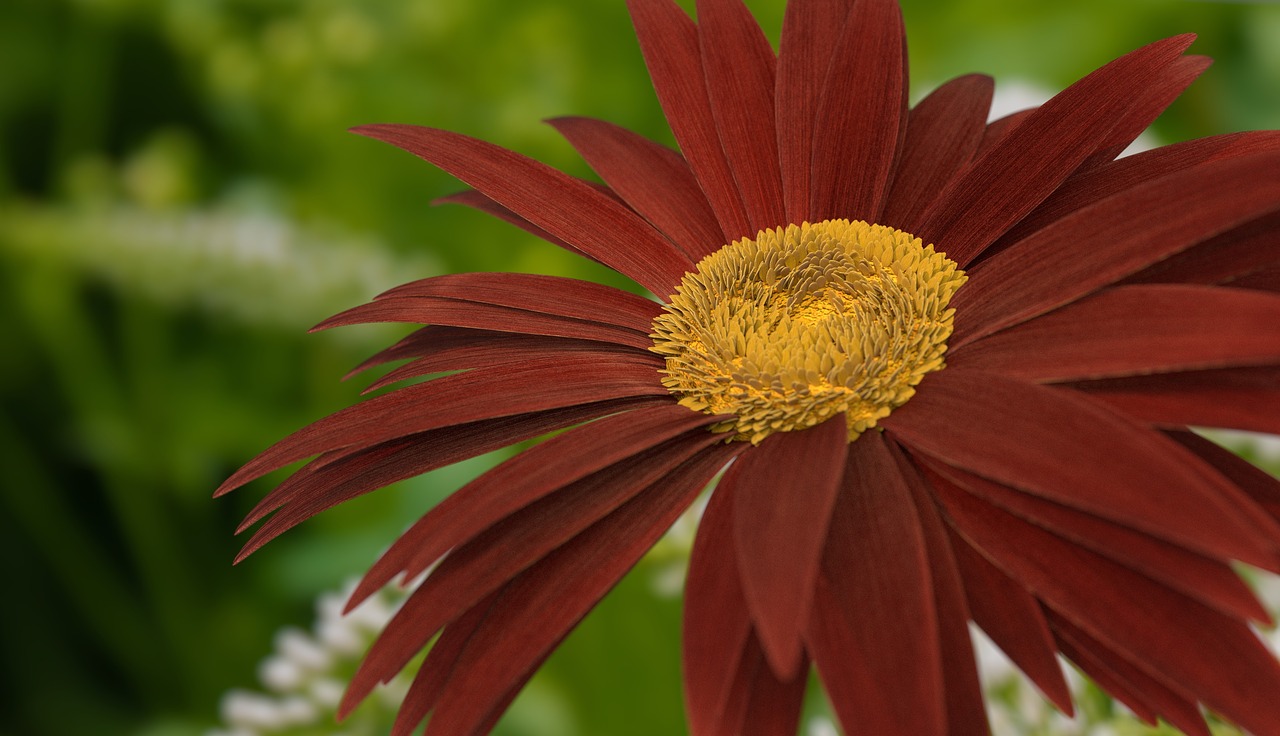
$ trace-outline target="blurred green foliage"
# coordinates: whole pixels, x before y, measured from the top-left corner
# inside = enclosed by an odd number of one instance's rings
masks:
[[[433,473],[316,519],[234,570],[232,529],[269,482],[212,503],[208,494],[235,466],[302,423],[354,401],[359,387],[337,382],[345,370],[396,333],[372,328],[307,336],[306,326],[397,283],[446,271],[504,270],[556,273],[621,283],[602,269],[467,210],[427,206],[459,185],[408,155],[342,131],[361,122],[413,122],[455,129],[512,147],[582,176],[589,172],[539,119],[564,114],[596,115],[670,142],[620,0],[7,0],[0,4],[0,362],[0,458],[6,531],[0,538],[8,603],[0,609],[0,671],[6,695],[0,734],[193,734],[215,724],[218,695],[232,686],[248,686],[276,628],[306,622],[313,595],[362,570],[410,520],[493,458]],[[1007,0],[905,0],[916,95],[955,74],[976,70],[1059,88],[1112,57],[1159,37],[1193,29],[1202,35],[1194,49],[1219,63],[1156,127],[1164,140],[1280,125],[1280,5],[1179,0],[1053,3]],[[518,710],[556,714],[565,734],[680,734],[677,601],[654,594],[644,567],[554,657]],[[776,41],[783,0],[749,2]]]

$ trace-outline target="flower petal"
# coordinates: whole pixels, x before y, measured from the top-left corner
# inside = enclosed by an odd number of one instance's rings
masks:
[[[505,221],[539,238],[598,263],[597,259],[525,219],[476,190],[465,190],[433,200],[431,205],[456,204],[468,207]]]
[[[1101,556],[1078,547],[971,496],[941,487],[936,488],[956,528],[998,565],[1078,627],[1129,658],[1147,674],[1167,686],[1191,691],[1205,704],[1246,729],[1260,734],[1275,733],[1280,719],[1280,700],[1272,697],[1280,688],[1280,666],[1247,626]]]
[[[355,127],[351,131],[395,145],[449,172],[518,215],[637,282],[662,298],[668,295],[693,264],[676,247],[631,210],[583,182],[510,150],[463,135],[431,128],[403,125],[371,125]]]
[[[597,174],[635,210],[671,239],[695,262],[727,242],[707,199],[684,158],[674,151],[611,123],[584,117],[562,117],[547,121],[567,139]]]
[[[777,135],[774,114],[774,94],[776,63],[772,49],[756,21],[741,0],[697,0],[697,12],[701,57],[709,99],[724,153],[735,178],[753,232],[786,225],[777,147]]]
[[[1234,453],[1205,438],[1185,430],[1167,430],[1167,434],[1211,465],[1220,473],[1248,495],[1251,499],[1275,518],[1280,519],[1280,480],[1267,472],[1256,467]]]
[[[934,245],[963,267],[1049,195],[1096,150],[1097,139],[1114,129],[1129,113],[1143,93],[1190,44],[1195,36],[1183,35],[1151,44],[1124,56],[1095,71],[1043,104],[1016,126],[1011,127],[958,177],[925,216],[917,236]]]
[[[332,459],[323,455],[287,479],[258,503],[236,531],[240,533],[276,509],[280,510],[250,538],[236,559],[237,563],[280,534],[327,509],[393,483],[537,436],[622,410],[639,409],[669,403],[659,396],[646,399],[621,399],[462,424],[415,434],[379,444]]]
[[[777,67],[775,111],[786,223],[800,223],[809,219],[814,127],[819,97],[824,87],[833,53],[854,0],[792,0],[786,4]]]
[[[937,88],[910,111],[902,151],[880,223],[913,233],[920,227],[923,214],[947,185],[973,157],[983,137],[994,88],[993,78],[975,74],[956,78]]]
[[[1021,379],[1048,382],[1280,362],[1280,295],[1204,286],[1155,284],[1113,287],[1032,320],[963,345],[946,354],[949,367],[992,371]]]
[[[687,431],[716,422],[715,416],[697,413],[675,404],[671,404],[615,415],[566,431],[496,466],[448,496],[407,530],[367,573],[352,595],[347,608],[352,608],[402,572],[411,577],[423,571],[452,548],[467,541],[494,524],[551,493]]]
[[[493,612],[472,637],[441,696],[430,726],[433,736],[465,736],[493,717],[493,711],[505,705],[505,697],[563,638],[665,532],[717,471],[742,448],[721,444],[704,451],[649,492],[640,495],[539,562],[511,584]]]
[[[698,30],[693,22],[673,0],[627,0],[641,49],[658,98],[675,138],[716,215],[727,243],[742,237],[754,236],[757,231],[752,229],[738,188],[721,144],[704,77]]]
[[[1084,296],[1185,249],[1275,209],[1280,202],[1280,150],[1200,165],[1132,188],[1075,212],[969,270],[969,280],[957,293],[950,306],[956,309],[955,328],[949,343],[953,349],[976,338],[1026,320]],[[1083,253],[1084,244],[1099,244],[1097,248]]]
[[[806,640],[835,710],[848,736],[899,734],[926,736],[947,734],[944,686],[939,649],[939,631],[927,551],[911,494],[879,432],[865,432],[850,447],[844,482],[834,510]]]
[[[1162,261],[1156,263],[1126,279],[1123,283],[1156,283],[1160,282],[1239,285],[1238,279],[1249,275],[1280,261],[1280,208],[1273,212],[1251,221]]]
[[[738,460],[738,471],[722,485],[720,492],[734,494],[734,534],[740,575],[747,607],[773,670],[783,681],[794,678],[801,659],[803,630],[808,618],[828,524],[841,482],[848,445],[848,429],[842,414],[808,430],[775,433]]]
[[[284,438],[245,465],[220,486],[215,495],[222,494],[281,467],[313,455],[350,446],[367,446],[420,432],[482,420],[634,396],[668,396],[651,362],[613,355],[583,354],[469,371],[410,386],[365,401],[330,415]],[[395,416],[395,422],[387,422],[387,416]]]
[[[1078,382],[1064,384],[1129,416],[1163,427],[1181,428],[1189,425],[1238,429],[1280,434],[1280,369],[1268,366],[1172,373]]]
[[[839,218],[878,222],[906,123],[907,98],[905,33],[899,4],[892,0],[859,0],[854,3],[840,34],[817,108],[813,138],[810,222]]]
[[[1019,668],[1052,703],[1069,716],[1073,714],[1071,694],[1059,664],[1053,639],[1039,603],[1027,590],[994,565],[965,539],[948,526],[948,537],[964,583],[967,600],[973,619],[991,639]]]
[[[1271,266],[1231,280],[1225,284],[1236,288],[1243,288],[1273,292],[1280,292],[1280,266]]]
[[[1220,559],[1236,559],[1268,568],[1276,567],[1275,540],[1254,525],[1254,518],[1233,503],[1239,492],[1217,476],[1211,477],[1163,435],[1132,423],[1072,393],[974,371],[951,368],[928,375],[913,398],[880,422],[894,437],[908,447],[975,474],[1160,537]],[[1160,494],[1150,494],[1148,488],[1161,488]]]

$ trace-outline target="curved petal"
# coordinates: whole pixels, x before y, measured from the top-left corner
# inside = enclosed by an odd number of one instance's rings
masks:
[[[1209,440],[1186,430],[1166,430],[1167,434],[1211,465],[1216,470],[1247,494],[1251,499],[1275,518],[1280,519],[1280,479],[1254,466],[1239,456]]]
[[[1128,416],[1162,427],[1182,428],[1189,425],[1238,429],[1280,434],[1280,367],[1255,367],[1183,372],[1077,382],[1063,385],[1085,394]]]
[[[1275,211],[1253,220],[1162,261],[1156,263],[1126,279],[1123,283],[1185,283],[1238,285],[1236,280],[1280,262],[1280,207]]]
[[[1184,35],[1157,42],[1126,55],[1091,73],[1038,108],[987,148],[930,208],[917,235],[935,246],[963,267],[1047,197],[1096,150],[1097,139],[1115,128],[1128,114],[1142,94],[1190,44],[1195,36]]]
[[[1162,434],[1132,423],[1084,399],[1067,392],[979,372],[950,368],[927,375],[913,398],[880,423],[903,445],[972,473],[1160,537],[1220,559],[1236,559],[1271,569],[1277,566],[1276,539],[1257,527],[1255,516],[1237,507],[1238,489],[1208,473]],[[1161,488],[1160,494],[1148,493],[1148,488]]]
[[[599,263],[598,259],[586,253],[573,245],[537,226],[478,191],[474,190],[465,190],[432,200],[432,205],[457,204],[471,208],[502,220],[548,242]]]
[[[692,270],[693,262],[633,211],[587,184],[519,154],[464,135],[431,128],[403,125],[369,125],[352,128],[353,132],[395,145],[445,170],[518,215],[606,265],[631,278],[660,297],[668,296],[686,272]]]
[[[778,157],[774,105],[776,61],[768,41],[742,0],[698,0],[696,4],[702,64],[710,103],[724,153],[735,178],[753,232],[786,225]]]
[[[833,515],[807,635],[808,646],[845,732],[851,736],[898,734],[941,736],[948,733],[937,612],[927,550],[911,494],[879,431],[864,432],[850,447],[844,482]]]
[[[837,42],[854,0],[792,0],[786,4],[777,65],[775,111],[786,223],[806,222],[810,215],[810,197],[815,119],[820,94],[823,90]]]
[[[1262,364],[1280,364],[1280,295],[1203,286],[1162,284],[1113,287],[1012,328],[964,344],[946,354],[949,367],[990,371],[1021,379],[1046,382]]]
[[[754,236],[744,205],[721,143],[705,83],[698,30],[694,23],[673,0],[627,0],[641,49],[659,101],[682,153],[696,176],[719,222],[727,243],[740,238]]]
[[[854,3],[840,34],[817,108],[813,138],[810,222],[839,218],[877,222],[882,211],[906,122],[907,96],[905,34],[899,4],[892,0],[859,0]]]
[[[794,679],[801,660],[803,630],[808,618],[828,525],[844,473],[849,435],[843,413],[815,427],[801,431],[775,433],[738,460],[737,472],[723,483],[721,492],[734,494],[734,528],[739,572],[748,609],[773,671],[783,680]]]
[[[982,336],[1026,320],[1084,296],[1196,244],[1274,210],[1280,202],[1280,150],[1205,164],[1140,185],[1080,210],[970,269],[968,282],[958,291],[950,306],[956,309],[955,328],[949,344],[954,348]]]
[[[880,223],[913,233],[920,226],[923,214],[947,185],[971,159],[977,150],[986,128],[985,123],[995,86],[991,77],[973,74],[953,79],[933,91],[910,111],[901,155]]]
[[[547,121],[568,140],[597,174],[635,210],[676,243],[695,263],[727,242],[707,199],[684,158],[674,151],[611,123],[584,117],[562,117]]]

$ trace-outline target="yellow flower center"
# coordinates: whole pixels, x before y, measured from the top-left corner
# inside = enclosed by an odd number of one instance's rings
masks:
[[[947,340],[952,333],[954,311],[946,305],[967,278],[955,263],[907,232],[859,221],[830,220],[762,231],[754,239],[737,240],[703,259],[684,279],[653,326],[653,351],[667,358],[662,381],[683,406],[710,414],[732,415],[732,419],[713,426],[714,431],[734,432],[736,439],[758,443],[773,432],[802,430],[845,412],[851,441],[908,400],[925,374],[943,368]]]

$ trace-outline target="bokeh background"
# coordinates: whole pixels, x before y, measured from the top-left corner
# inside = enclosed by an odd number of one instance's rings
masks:
[[[2,0],[0,4],[0,570],[0,734],[198,735],[226,720],[228,690],[264,688],[258,673],[284,627],[313,627],[317,597],[365,569],[392,538],[436,500],[498,457],[430,474],[324,514],[233,569],[234,527],[270,481],[213,502],[209,493],[235,467],[290,430],[354,401],[366,378],[340,383],[344,371],[404,331],[371,327],[308,335],[309,325],[400,282],[446,272],[496,270],[552,273],[617,282],[598,267],[473,212],[428,203],[460,187],[447,176],[395,149],[343,132],[361,122],[414,122],[453,129],[495,141],[585,177],[590,172],[540,119],[565,114],[597,115],[669,143],[622,0]],[[975,70],[1053,91],[1131,48],[1174,33],[1199,32],[1194,50],[1218,62],[1154,127],[1161,142],[1255,128],[1280,128],[1280,4],[1191,1],[905,0],[914,98],[951,76]],[[650,735],[682,733],[678,652],[679,539],[642,564],[552,659],[501,727],[506,734]],[[748,0],[775,42],[784,0]],[[348,724],[346,733],[385,733],[385,711]],[[337,733],[337,726],[304,724],[271,733]]]

